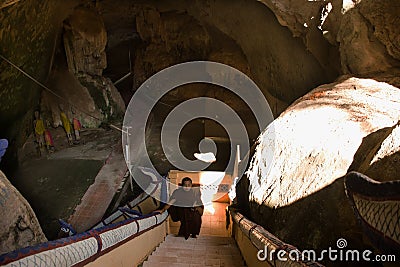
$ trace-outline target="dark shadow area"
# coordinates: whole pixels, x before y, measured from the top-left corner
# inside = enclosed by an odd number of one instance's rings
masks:
[[[161,131],[164,123],[167,117],[174,108],[180,104],[194,97],[207,97],[219,100],[227,105],[237,113],[246,130],[250,145],[252,145],[260,132],[256,119],[247,104],[236,95],[227,89],[212,85],[199,83],[196,83],[175,88],[159,100],[153,109],[153,122],[151,126],[147,126],[146,131],[152,133],[146,134],[146,144],[148,153],[153,164],[159,173],[166,174],[171,169],[177,169],[166,158],[165,153],[176,153],[168,148],[168,143],[165,149],[161,145]],[[186,115],[194,118],[190,122],[183,126],[179,136],[179,143],[182,154],[189,160],[195,160],[194,153],[199,153],[199,143],[205,137],[213,140],[217,147],[216,162],[211,164],[206,170],[223,171],[228,167],[232,172],[233,166],[227,166],[231,155],[231,141],[224,126],[213,120],[201,117],[195,118],[196,110],[191,115],[189,110]]]
[[[73,212],[88,188],[94,181],[95,176],[103,165],[103,161],[95,160],[59,159],[55,160],[36,159],[28,162],[22,166],[12,175],[10,180],[13,184],[27,200],[33,209],[47,238],[50,240],[56,239],[60,229],[58,221],[60,218],[66,221]]]
[[[395,127],[385,127],[374,132],[368,135],[362,139],[362,142],[354,156],[353,161],[348,170],[348,172],[352,171],[356,171],[363,172],[363,163],[367,163],[371,162],[372,158],[376,153],[379,149],[383,142],[390,134]]]
[[[347,250],[356,249],[360,251],[370,250],[376,253],[381,253],[374,248],[368,241],[356,219],[349,201],[346,196],[344,185],[344,178],[342,177],[330,185],[317,192],[302,199],[290,205],[275,209],[252,202],[248,203],[250,218],[283,241],[297,247],[300,251],[305,250],[312,249],[318,253],[327,248],[338,249],[336,243],[338,239],[343,238],[347,241]],[[376,263],[360,262],[338,262],[330,261],[327,256],[320,262],[327,266],[383,266]]]
[[[362,142],[354,156],[353,161],[347,172],[354,171],[360,172],[378,181],[389,181],[398,179],[398,174],[400,170],[400,166],[398,163],[400,160],[400,152],[397,152],[381,159],[379,159],[372,164],[371,163],[375,155],[379,150],[387,137],[391,134],[398,124],[398,123],[391,127],[383,128],[372,133],[363,138]]]

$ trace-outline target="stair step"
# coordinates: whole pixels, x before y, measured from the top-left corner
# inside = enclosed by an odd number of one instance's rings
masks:
[[[151,262],[145,261],[142,266],[145,267],[162,267],[166,266],[171,267],[190,267],[192,266],[184,263],[177,263],[159,262]]]
[[[197,263],[193,264],[183,263],[178,263],[160,262],[151,262],[145,261],[142,266],[145,267],[202,267],[206,266],[211,267],[245,267],[245,265],[243,264],[232,264],[228,263],[228,264],[223,263],[214,265],[206,265]]]
[[[213,259],[224,259],[229,260],[231,259],[237,261],[241,261],[242,259],[241,255],[239,253],[235,255],[214,254],[211,254],[195,253],[191,251],[183,251],[185,252],[177,251],[168,251],[162,250],[160,251],[154,251],[152,255],[162,256],[171,257],[189,257],[197,259],[201,259],[205,257]]]
[[[217,246],[236,247],[236,244],[232,243],[222,242],[197,242],[182,240],[179,240],[175,241],[165,241],[162,243],[167,244],[186,246]]]
[[[231,244],[235,242],[231,239],[233,238],[221,237],[216,237],[212,238],[204,236],[199,236],[196,238],[192,238],[190,237],[189,239],[185,240],[184,237],[178,236],[180,237],[171,236],[167,236],[165,240],[165,242],[175,242],[184,241],[187,243],[208,243],[213,244],[211,243],[220,244],[222,243]]]
[[[230,267],[240,267],[245,266],[242,256],[233,239],[229,237],[207,236],[200,236],[197,238],[190,238],[186,240],[182,237],[168,235],[166,238],[148,258],[143,264],[143,267],[161,267],[165,266],[172,267],[197,267],[201,266]]]
[[[187,245],[188,244],[197,244],[216,245],[236,245],[234,241],[232,240],[203,240],[196,238],[190,238],[186,240],[182,237],[183,238],[172,239],[174,240],[168,239],[163,242],[170,244],[168,243],[182,243]]]
[[[163,262],[174,263],[178,263],[178,259],[178,257],[168,256],[162,256],[154,255],[150,255],[147,260],[149,262]],[[179,263],[183,263],[181,262],[179,262]]]
[[[160,248],[169,248],[174,249],[193,250],[197,251],[198,250],[217,251],[230,251],[234,252],[237,251],[237,248],[232,246],[231,247],[221,246],[209,246],[205,245],[189,246],[191,245],[186,246],[176,245],[171,245],[163,244],[158,247]]]
[[[234,255],[235,253],[239,253],[239,251],[237,247],[229,247],[219,246],[221,247],[215,246],[190,246],[170,245],[162,244],[156,249],[164,249],[172,251],[180,250],[183,251],[193,251],[198,252],[202,251],[203,253],[214,254],[219,254]]]

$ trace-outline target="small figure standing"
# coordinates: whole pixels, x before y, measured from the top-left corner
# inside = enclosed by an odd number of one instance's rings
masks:
[[[80,140],[80,135],[81,125],[80,121],[76,118],[75,113],[76,113],[74,108],[71,108],[72,114],[74,114],[74,116],[72,122],[74,130],[75,136],[76,141],[79,142]]]
[[[67,135],[68,141],[71,146],[73,140],[72,139],[71,128],[71,124],[67,116],[64,111],[63,105],[61,104],[59,105],[61,111],[60,116],[60,117],[63,127],[64,128]]]
[[[80,139],[80,134],[81,126],[80,121],[76,118],[74,116],[73,120],[73,124],[75,136],[76,140],[79,141]]]
[[[50,121],[46,121],[47,127],[44,133],[46,147],[49,153],[55,152],[54,151],[54,142],[51,134],[48,128],[49,128],[50,123],[48,122]]]
[[[44,135],[45,129],[43,120],[41,119],[39,111],[35,111],[34,116],[35,114],[34,127],[36,140],[38,144],[39,155],[41,154],[41,150],[44,145]]]

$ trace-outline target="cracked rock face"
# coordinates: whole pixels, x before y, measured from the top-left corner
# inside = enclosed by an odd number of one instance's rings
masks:
[[[23,247],[35,245],[39,243],[47,241],[47,240],[32,209],[29,204],[9,181],[5,175],[0,170],[0,217],[2,218],[0,221],[0,254],[2,254]]]

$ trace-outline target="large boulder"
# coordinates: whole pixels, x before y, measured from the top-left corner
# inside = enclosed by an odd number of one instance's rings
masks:
[[[0,171],[0,206],[1,204],[0,215],[1,218],[0,223],[0,254],[6,253],[22,247],[30,246],[47,241],[47,240],[40,226],[36,216],[29,204],[25,199],[9,181],[2,171]]]
[[[362,171],[379,181],[400,179],[398,169],[388,168],[389,164],[397,164],[400,148],[398,137],[399,131],[398,123],[400,119],[400,97],[399,80],[395,74],[389,77],[369,79],[346,76],[331,84],[320,86],[295,102],[283,113],[259,136],[249,168],[239,185],[238,192],[239,203],[249,211],[249,216],[281,238],[302,248],[326,248],[335,244],[336,240],[341,237],[346,238],[354,246],[365,247],[361,233],[346,197],[342,178],[350,170]]]

